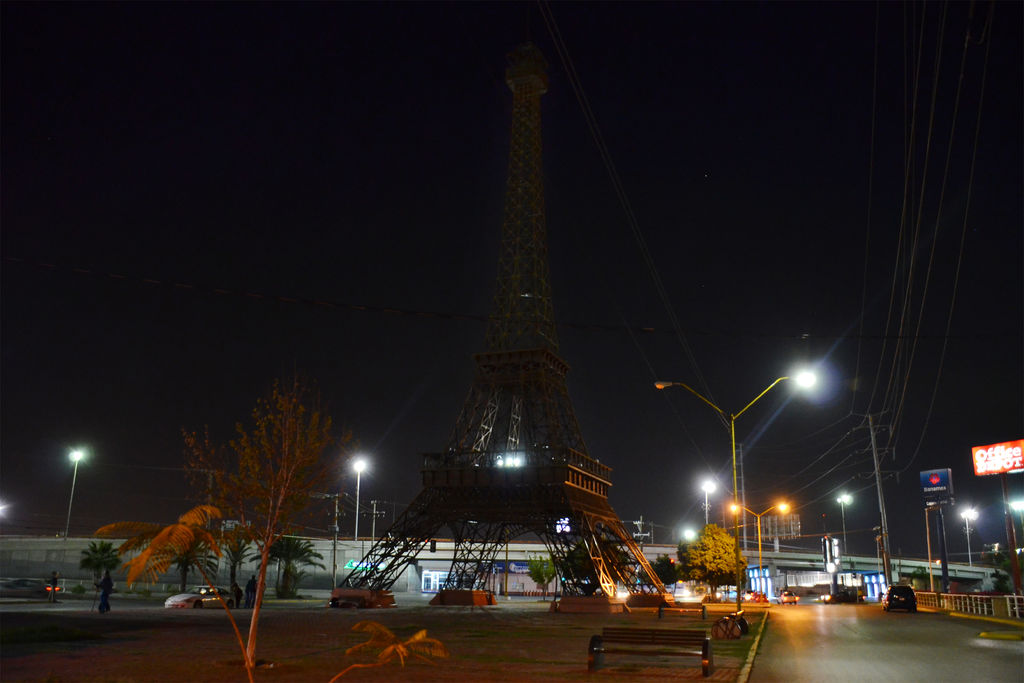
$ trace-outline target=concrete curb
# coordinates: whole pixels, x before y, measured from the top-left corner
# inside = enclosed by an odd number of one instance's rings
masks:
[[[1024,632],[1019,633],[1017,632],[981,632],[978,637],[987,639],[1002,640],[1024,641]]]
[[[976,615],[950,611],[948,616],[989,622],[1004,625],[1013,626],[1019,629],[1024,629],[1024,623],[1020,620],[1015,620],[983,615]]]
[[[766,627],[770,614],[770,610],[765,610],[763,618],[755,640],[748,653],[747,658],[736,679],[737,683],[747,683],[758,649],[760,640]]]

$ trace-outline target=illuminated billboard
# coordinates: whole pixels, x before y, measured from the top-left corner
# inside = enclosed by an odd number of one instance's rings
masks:
[[[975,474],[979,476],[985,475],[1024,471],[1024,439],[971,448]]]
[[[920,471],[920,482],[922,494],[927,505],[932,505],[952,504],[953,500],[953,488],[950,468]]]

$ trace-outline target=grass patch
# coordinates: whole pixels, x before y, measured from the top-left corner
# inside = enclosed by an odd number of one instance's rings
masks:
[[[49,625],[40,627],[21,627],[0,631],[0,642],[4,645],[36,643],[63,642],[102,639],[100,635],[80,629]]]

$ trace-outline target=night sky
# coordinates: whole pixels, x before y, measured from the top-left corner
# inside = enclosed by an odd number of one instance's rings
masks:
[[[958,501],[980,509],[971,548],[1005,539],[998,477],[974,477],[970,447],[1024,437],[1024,286],[1021,4],[971,5],[873,3],[553,4],[551,9],[636,221],[629,222],[537,5],[530,3],[211,4],[207,3],[5,4],[2,13],[2,419],[0,471],[3,534],[62,533],[73,476],[68,451],[86,449],[76,484],[71,533],[85,534],[116,520],[170,521],[195,502],[184,476],[181,430],[204,427],[226,439],[275,379],[298,371],[315,380],[338,428],[349,428],[372,466],[362,477],[362,499],[398,511],[418,493],[421,454],[443,449],[470,387],[494,290],[506,170],[511,95],[504,81],[505,54],[529,38],[550,61],[550,92],[542,99],[546,203],[552,289],[570,392],[591,456],[614,468],[611,504],[623,519],[653,522],[655,542],[675,542],[684,526],[702,522],[700,480],[708,474],[731,486],[728,434],[712,410],[681,389],[654,390],[655,379],[686,382],[732,413],[800,364],[815,364],[823,374],[818,393],[804,397],[783,382],[740,418],[748,505],[758,511],[786,498],[798,509],[806,535],[840,531],[839,491],[856,496],[845,517],[852,551],[873,554],[878,513],[865,415],[877,415],[893,551],[924,556],[920,470],[951,467]],[[966,559],[962,519],[946,518],[953,559]],[[354,493],[354,474],[338,465],[330,484]],[[1022,474],[1010,486],[1023,497]]]

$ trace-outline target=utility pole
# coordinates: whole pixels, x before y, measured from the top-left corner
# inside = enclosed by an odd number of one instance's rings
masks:
[[[371,500],[372,507],[372,511],[373,519],[372,517],[371,539],[371,543],[375,543],[376,539],[375,530],[375,526],[377,515],[377,500]]]
[[[737,453],[739,465],[739,476],[740,498],[742,508],[739,513],[741,516],[743,540],[743,548],[746,552],[748,548],[748,538],[746,518],[747,501],[745,492],[743,448],[743,444],[738,444],[737,449]]]
[[[321,499],[333,499],[334,503],[332,531],[333,535],[332,546],[332,589],[337,586],[337,548],[339,525],[339,499],[341,494],[340,493],[313,493],[310,497]]]
[[[879,459],[876,440],[873,416],[869,414],[868,418],[876,484],[880,513],[880,532],[882,539],[883,570],[887,585],[892,585],[891,574],[891,559],[888,530]]]
[[[637,530],[632,536],[636,539],[640,541],[639,548],[642,554],[643,550],[644,539],[650,535],[644,531],[644,522],[642,514],[639,520],[634,520],[634,524]]]

